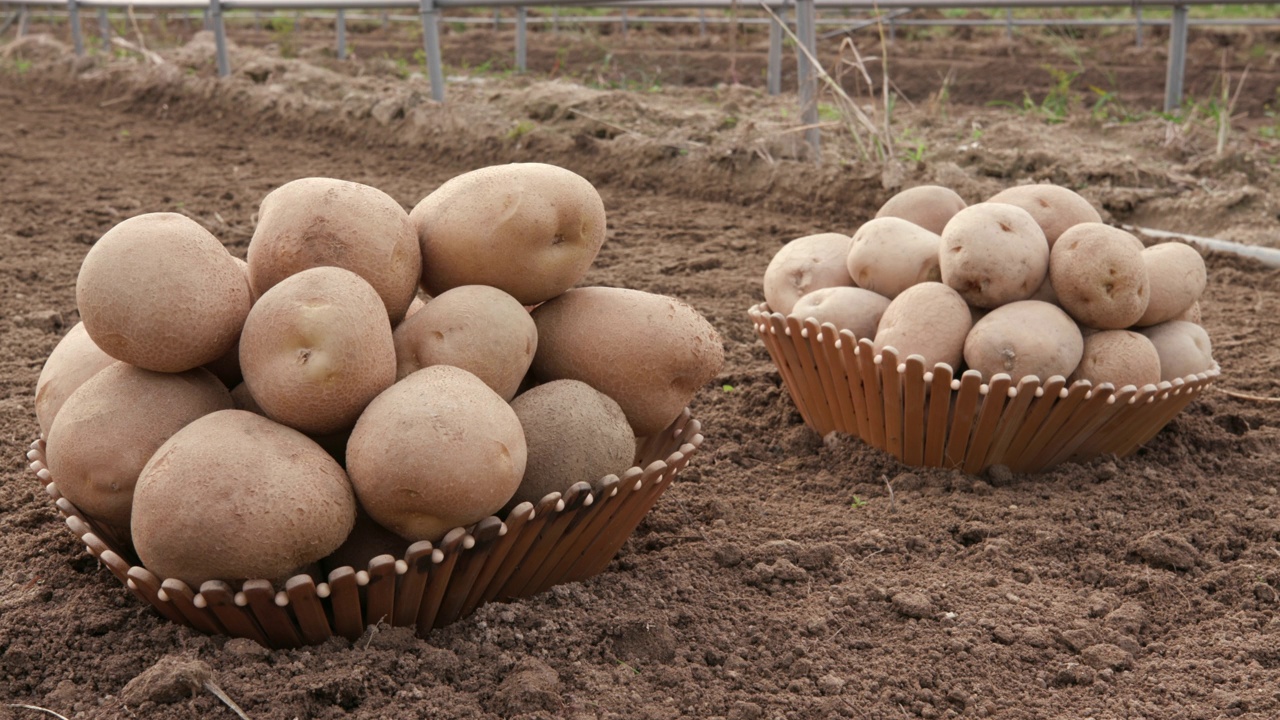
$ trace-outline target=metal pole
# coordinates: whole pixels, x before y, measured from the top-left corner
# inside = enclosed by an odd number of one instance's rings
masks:
[[[495,7],[494,12],[494,32],[498,31],[500,29],[501,7]]]
[[[1006,19],[1006,38],[1012,41],[1014,32],[1013,27],[1013,11],[1012,7],[1006,7],[1005,11]]]
[[[1187,23],[1188,9],[1186,5],[1175,5],[1173,9],[1167,71],[1165,104],[1164,108],[1166,112],[1171,112],[1179,108],[1182,102],[1187,40]]]
[[[778,95],[781,91],[781,71],[783,40],[783,32],[778,23],[774,22],[770,27],[767,77],[767,90],[769,95]],[[787,23],[787,7],[780,7],[777,12],[778,20],[783,23]]]
[[[552,24],[552,33],[558,33],[560,28],[559,25],[560,7],[558,6],[553,7]]]
[[[207,7],[202,11],[203,23],[203,30],[212,30],[211,8]]]
[[[29,22],[30,12],[28,7],[24,5],[21,7],[18,27],[17,32],[17,37],[21,38],[27,34],[29,27]]]
[[[84,56],[84,45],[81,25],[80,21],[79,8],[77,0],[67,0],[67,4],[70,26],[75,54],[78,56]]]
[[[346,48],[346,32],[345,9],[338,9],[335,22],[336,26],[337,46],[337,59],[341,60],[345,60],[347,55]]]
[[[623,8],[620,13],[621,19],[621,32],[624,39],[625,39],[628,33],[628,16],[627,9]]]
[[[820,161],[820,132],[817,127],[818,119],[816,84],[816,69],[811,66],[809,56],[817,59],[816,38],[814,23],[814,0],[797,0],[797,35],[803,47],[808,50],[808,55],[798,48],[798,72],[802,122],[806,127],[805,134],[806,140],[812,148],[815,162]]]
[[[221,9],[220,0],[209,0],[209,5],[207,9],[207,17],[212,24],[215,40],[217,70],[220,77],[227,77],[230,73],[225,27]]]
[[[525,72],[527,68],[527,8],[519,5],[516,9],[516,67],[518,72]]]
[[[98,10],[98,19],[100,39],[104,51],[109,51],[111,43],[111,28],[107,8],[101,6]]]
[[[1135,15],[1136,47],[1141,48],[1143,45],[1143,20],[1142,5],[1136,5],[1134,9]]]
[[[445,89],[442,65],[438,24],[439,16],[433,0],[420,0],[420,11],[423,29],[423,39],[424,47],[431,85],[432,98],[438,102],[443,102]]]

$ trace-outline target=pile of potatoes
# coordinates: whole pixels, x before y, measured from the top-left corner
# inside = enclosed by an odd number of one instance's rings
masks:
[[[1062,186],[1042,184],[1011,187],[971,206],[952,190],[941,186],[918,186],[891,197],[853,236],[826,232],[791,240],[776,253],[764,274],[764,294],[770,310],[802,320],[812,318],[873,341],[876,352],[890,346],[902,357],[921,355],[927,368],[945,362],[955,373],[976,369],[986,380],[1003,372],[1016,382],[1031,375],[1044,381],[1054,377],[1141,388],[1215,368],[1208,333],[1200,326],[1199,301],[1207,280],[1203,257],[1189,245],[1173,242],[1146,247],[1134,235],[1102,223],[1099,213],[1082,196]]]
[[[447,180],[408,212],[390,196],[368,185],[327,178],[304,178],[280,186],[263,198],[245,262],[196,222],[173,212],[138,215],[113,227],[87,253],[76,282],[80,320],[54,349],[39,376],[35,404],[50,471],[62,494],[87,515],[131,542],[142,563],[155,574],[197,586],[208,580],[283,579],[296,572],[328,569],[406,547],[582,481],[595,484],[634,465],[639,441],[665,429],[724,364],[722,340],[695,309],[673,298],[623,288],[575,287],[591,266],[607,234],[603,200],[587,179],[555,165],[524,163],[481,168]]]

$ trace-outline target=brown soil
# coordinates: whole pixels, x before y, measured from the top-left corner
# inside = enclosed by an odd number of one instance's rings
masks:
[[[845,436],[825,442],[803,425],[746,317],[768,259],[784,241],[816,231],[851,230],[897,188],[929,181],[952,185],[972,203],[1018,181],[1051,180],[1073,185],[1115,220],[1278,247],[1275,145],[1240,130],[1218,156],[1211,128],[1150,118],[1123,125],[1074,115],[1064,124],[981,106],[907,110],[896,120],[928,144],[920,161],[862,162],[848,140],[829,130],[823,164],[814,166],[795,141],[793,99],[771,99],[748,87],[699,87],[630,92],[519,78],[456,83],[444,108],[425,101],[423,81],[398,77],[393,63],[370,60],[336,71],[239,48],[236,78],[220,83],[209,76],[207,40],[199,38],[158,68],[65,59],[65,48],[35,40],[0,56],[35,58],[28,70],[0,73],[0,324],[4,482],[0,489],[0,542],[8,560],[0,585],[0,717],[37,717],[25,704],[83,718],[233,717],[200,683],[209,677],[252,718],[830,718],[1272,718],[1280,716],[1280,433],[1280,312],[1280,271],[1227,255],[1209,254],[1210,283],[1202,309],[1224,377],[1138,453],[1020,476],[909,469]],[[175,626],[142,605],[77,545],[27,469],[21,453],[37,431],[30,397],[43,360],[76,316],[73,281],[88,246],[123,217],[147,211],[184,211],[243,256],[261,196],[288,179],[319,174],[369,183],[409,206],[453,174],[494,162],[533,159],[570,166],[598,184],[609,212],[610,236],[586,283],[625,286],[682,297],[706,315],[725,337],[727,366],[692,402],[708,441],[603,575],[520,601],[493,605],[423,640],[391,628],[309,649],[276,652]]]

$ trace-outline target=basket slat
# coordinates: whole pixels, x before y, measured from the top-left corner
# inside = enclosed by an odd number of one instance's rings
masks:
[[[880,366],[875,362],[875,355],[872,342],[864,338],[858,342],[856,357],[862,381],[862,387],[866,397],[869,436],[862,438],[880,450],[886,449],[884,410],[879,377]]]
[[[178,624],[188,625],[186,618],[174,605],[167,600],[167,595],[161,595],[161,581],[154,574],[142,567],[136,566],[130,566],[127,571],[127,587],[143,598],[167,619]]]
[[[1006,463],[1005,456],[1013,440],[1015,432],[1022,424],[1041,385],[1037,376],[1028,376],[1021,379],[1014,390],[1014,397],[1007,405],[995,432],[995,440],[988,451],[983,467]]]
[[[365,589],[366,604],[364,622],[366,627],[384,623],[390,624],[394,617],[394,605],[396,594],[396,581],[397,577],[395,557],[389,554],[383,554],[370,559],[367,570],[369,581]]]
[[[202,608],[195,605],[195,592],[185,583],[175,578],[168,578],[161,583],[161,590],[172,604],[186,619],[188,624],[204,633],[213,635],[220,634],[226,634],[226,630],[219,624],[216,618],[207,607]]]
[[[493,584],[493,579],[505,563],[506,559],[518,538],[522,535],[523,528],[532,517],[535,511],[533,504],[528,502],[522,502],[510,511],[504,523],[505,532],[501,534],[486,557],[482,567],[462,606],[461,614],[466,617],[481,604],[483,596]]]
[[[1063,426],[1068,422],[1077,409],[1087,398],[1091,388],[1088,382],[1076,382],[1068,389],[1067,394],[1056,403],[1025,449],[1023,457],[1016,466],[1010,465],[1011,469],[1016,472],[1035,472],[1038,468],[1037,463],[1041,462],[1045,448],[1052,444]]]
[[[868,406],[858,353],[861,342],[849,331],[845,330],[840,333],[839,347],[842,365],[849,380],[849,387],[848,392],[851,398],[854,410],[856,422],[856,435],[865,440],[871,436]]]
[[[881,376],[885,415],[885,427],[884,427],[886,451],[898,459],[903,459],[903,401],[902,378],[899,366],[899,360],[895,349],[886,347],[878,364]]]
[[[357,571],[349,566],[337,568],[330,572],[327,583],[335,633],[353,641],[362,635],[364,628]]]
[[[436,565],[428,580],[416,624],[419,635],[424,637],[436,624],[439,609],[443,601],[444,594],[462,551],[474,545],[474,540],[464,528],[454,528],[441,539],[439,547],[444,556],[443,561]]]
[[[290,578],[286,583],[285,592],[298,623],[301,634],[305,642],[309,645],[319,644],[333,635],[323,605],[317,593],[317,587],[313,578],[307,575],[299,575]]]
[[[834,429],[826,392],[821,379],[808,342],[803,342],[805,331],[801,322],[793,317],[786,317],[785,322],[787,337],[793,341],[786,345],[793,350],[799,369],[799,373],[804,379],[808,391],[806,402],[813,421],[812,427],[820,434],[824,435]]]
[[[988,451],[994,439],[996,429],[1004,412],[1012,379],[1007,374],[997,374],[992,379],[983,398],[982,404],[962,468],[965,473],[975,474],[982,469]]]
[[[930,467],[941,467],[944,462],[953,394],[951,388],[953,377],[952,369],[947,364],[937,364],[934,369],[930,385],[928,404],[928,424],[925,435],[926,439],[924,465]]]
[[[428,541],[419,541],[410,545],[406,550],[404,560],[407,566],[406,572],[398,578],[397,596],[393,608],[393,625],[406,626],[416,623],[418,612],[428,579],[435,565],[443,560],[443,555]]]
[[[954,402],[949,435],[943,466],[955,468],[963,464],[966,449],[979,404],[983,399],[981,375],[975,371],[967,371],[960,377],[958,393]]]
[[[257,624],[250,613],[235,603],[233,590],[226,582],[213,580],[203,583],[197,596],[197,604],[204,603],[218,619],[221,625],[232,635],[251,639],[264,646],[270,646],[267,637]]]
[[[272,647],[293,648],[301,645],[301,638],[288,613],[276,603],[276,594],[269,581],[262,579],[246,581],[241,588],[248,607],[267,636]]]
[[[822,326],[820,342],[820,350],[833,386],[832,402],[835,406],[834,413],[837,419],[837,429],[844,433],[858,434],[858,423],[852,395],[850,391],[851,382],[837,344],[841,342],[841,336],[832,324],[828,323]]]
[[[443,598],[437,617],[437,625],[447,625],[459,619],[463,605],[484,565],[485,559],[494,543],[506,532],[506,525],[495,516],[489,516],[478,523],[469,533],[473,543],[469,552],[462,553]]]
[[[904,394],[903,419],[904,425],[902,460],[909,465],[918,466],[923,464],[925,451],[924,444],[926,425],[925,394],[926,396],[925,369],[923,359],[920,355],[911,355],[905,361],[902,367]]]

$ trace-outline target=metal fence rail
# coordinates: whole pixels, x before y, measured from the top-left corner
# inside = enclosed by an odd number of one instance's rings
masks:
[[[991,25],[1008,27],[1044,25],[1102,25],[1135,24],[1140,45],[1143,25],[1169,25],[1170,33],[1164,109],[1171,112],[1182,104],[1190,5],[1220,5],[1209,0],[760,0],[752,4],[747,0],[481,0],[0,0],[0,5],[19,6],[20,30],[25,27],[27,6],[63,8],[68,15],[75,53],[85,54],[80,8],[98,8],[101,34],[109,33],[108,9],[200,10],[215,35],[217,72],[224,77],[231,73],[226,40],[226,12],[236,10],[269,11],[334,11],[339,57],[345,54],[346,11],[414,9],[422,28],[423,45],[433,99],[443,102],[446,93],[439,36],[442,8],[515,8],[517,70],[526,69],[527,7],[603,7],[621,9],[614,21],[628,22],[628,9],[671,10],[740,10],[764,7],[792,26],[800,45],[796,54],[803,123],[814,128],[806,134],[817,151],[817,72],[810,59],[818,57],[816,27],[820,22],[842,26],[824,38],[883,23],[889,28],[919,25]],[[1132,22],[1103,19],[1074,20],[1068,19],[1025,20],[1011,17],[1013,7],[1046,10],[1071,7],[1131,7],[1136,15]],[[731,21],[770,24],[767,85],[770,93],[780,93],[784,30],[768,16],[749,16]],[[910,10],[964,9],[1006,9],[1005,19],[911,19],[899,17]],[[1195,24],[1244,25],[1280,25],[1280,18],[1202,19]],[[877,13],[874,17],[819,20],[817,9],[859,10]],[[1143,8],[1170,8],[1172,18],[1167,21],[1142,20]],[[705,17],[683,19],[644,17],[656,21],[708,22]],[[599,16],[572,18],[574,22],[604,22]],[[570,21],[554,16],[532,18],[536,22]],[[1241,4],[1270,4],[1255,0],[1244,0]],[[449,23],[465,19],[450,17]],[[791,11],[796,19],[787,21]]]

